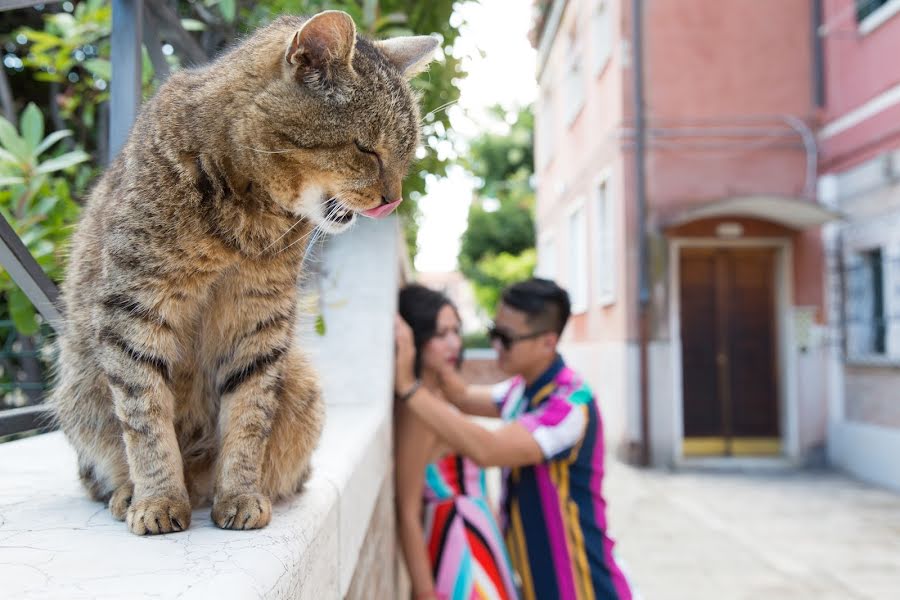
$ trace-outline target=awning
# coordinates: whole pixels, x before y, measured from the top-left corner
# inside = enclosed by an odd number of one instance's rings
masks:
[[[674,215],[664,223],[665,228],[675,227],[699,220],[714,218],[733,218],[738,217],[751,218],[769,221],[796,230],[802,230],[817,227],[843,218],[840,213],[830,210],[812,201],[792,198],[769,196],[748,196],[720,200],[684,209]]]

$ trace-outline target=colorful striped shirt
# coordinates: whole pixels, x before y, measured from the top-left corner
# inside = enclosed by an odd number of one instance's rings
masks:
[[[613,542],[606,534],[605,502],[601,494],[604,460],[602,423],[598,407],[591,391],[581,378],[558,357],[552,366],[529,387],[520,376],[496,386],[494,394],[504,421],[517,421],[530,431],[543,451],[545,462],[535,465],[510,469],[507,474],[504,504],[506,538],[513,565],[520,577],[524,600],[599,600],[604,599],[631,600],[631,594],[627,581],[612,557]]]

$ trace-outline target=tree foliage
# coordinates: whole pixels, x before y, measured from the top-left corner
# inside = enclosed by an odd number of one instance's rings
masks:
[[[536,258],[533,213],[534,202],[533,175],[533,116],[529,107],[509,114],[497,106],[493,112],[497,122],[508,124],[508,128],[499,132],[488,132],[473,141],[465,163],[466,168],[478,178],[477,199],[471,205],[468,217],[468,226],[462,238],[458,261],[462,272],[472,282],[479,305],[489,314],[493,313],[501,291],[507,285],[528,277],[533,273]]]

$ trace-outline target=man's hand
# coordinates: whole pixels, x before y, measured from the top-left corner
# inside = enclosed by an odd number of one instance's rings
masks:
[[[468,388],[467,384],[454,364],[446,363],[439,372],[439,383],[441,390],[446,398],[452,403],[461,408],[467,398]]]
[[[396,394],[401,395],[407,392],[416,382],[414,368],[416,353],[412,330],[402,317],[398,315],[395,318],[395,376],[394,385]]]

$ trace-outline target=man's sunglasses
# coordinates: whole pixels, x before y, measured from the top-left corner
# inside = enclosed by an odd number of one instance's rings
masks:
[[[488,336],[491,341],[497,340],[507,352],[512,345],[520,341],[536,338],[549,332],[547,331],[539,331],[526,334],[517,335],[513,335],[501,329],[491,326],[488,331]]]

